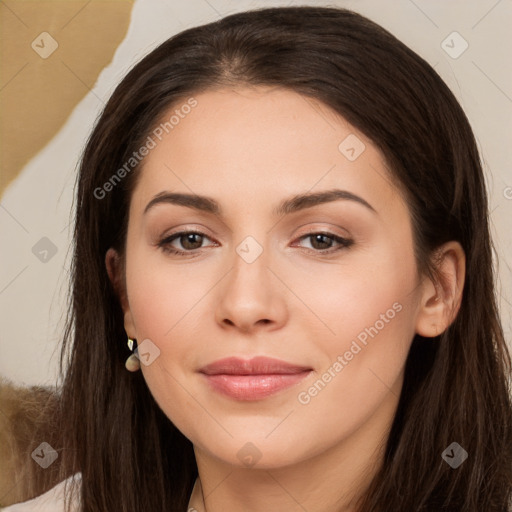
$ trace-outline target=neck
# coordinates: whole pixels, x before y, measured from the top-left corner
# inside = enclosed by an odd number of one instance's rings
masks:
[[[266,512],[270,510],[321,512],[357,512],[356,504],[363,495],[382,464],[386,443],[398,401],[397,397],[390,393],[386,401],[364,425],[328,449],[311,457],[306,457],[286,467],[255,467],[250,468],[233,466],[194,446],[203,500],[204,512],[237,512],[241,510],[248,512]]]

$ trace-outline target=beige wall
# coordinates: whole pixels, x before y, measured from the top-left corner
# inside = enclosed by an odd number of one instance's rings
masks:
[[[115,51],[126,36],[134,0],[100,1],[40,1],[12,0],[0,5],[0,113],[0,138],[2,150],[0,154],[0,194],[15,180],[25,166],[56,134],[77,105],[92,89],[100,73],[111,61]]]
[[[32,384],[53,383],[56,378],[58,348],[63,322],[70,240],[69,224],[76,162],[93,122],[115,85],[135,61],[171,35],[190,26],[210,21],[230,12],[258,7],[303,2],[194,0],[79,1],[41,2],[22,0],[0,2],[0,241],[0,374],[19,383]],[[430,62],[450,86],[463,105],[479,141],[489,184],[493,229],[498,253],[502,314],[507,340],[511,338],[512,266],[512,152],[510,148],[512,101],[512,71],[507,59],[511,49],[512,1],[478,0],[389,0],[340,1],[318,2],[314,5],[335,5],[353,8],[384,26]]]

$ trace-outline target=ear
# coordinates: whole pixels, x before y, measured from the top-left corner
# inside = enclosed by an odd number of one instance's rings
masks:
[[[437,250],[435,263],[439,279],[434,282],[428,278],[424,279],[418,314],[416,320],[416,333],[425,337],[436,337],[446,330],[456,317],[461,305],[465,278],[465,253],[459,242],[451,241],[442,246]]]
[[[106,253],[105,260],[105,264],[110,281],[119,300],[124,314],[124,327],[128,337],[136,339],[137,335],[133,318],[129,304],[125,285],[124,272],[121,258],[116,250],[112,248],[109,248]]]

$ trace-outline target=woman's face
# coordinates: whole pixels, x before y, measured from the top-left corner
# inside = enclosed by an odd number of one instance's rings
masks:
[[[160,408],[198,449],[229,464],[275,468],[304,460],[347,444],[357,436],[384,437],[393,418],[401,388],[404,364],[416,327],[421,293],[416,268],[409,210],[392,181],[380,153],[364,135],[320,103],[289,91],[259,87],[211,91],[196,95],[193,109],[175,105],[163,122],[179,111],[174,120],[150,135],[153,141],[131,200],[126,251],[126,286],[125,327],[128,335],[138,340],[144,378]],[[220,365],[215,375],[203,373],[206,366],[222,359],[235,357],[245,361],[261,356],[280,360],[293,366],[255,365],[250,376],[234,364]],[[163,194],[197,195],[197,200],[177,200]],[[178,232],[200,232],[174,237]]]

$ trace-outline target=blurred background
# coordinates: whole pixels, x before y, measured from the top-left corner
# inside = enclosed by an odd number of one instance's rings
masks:
[[[429,62],[451,88],[467,114],[476,135],[484,164],[489,191],[492,229],[497,255],[498,289],[501,314],[507,340],[511,347],[512,301],[512,154],[510,136],[512,125],[512,67],[510,63],[512,40],[512,0],[363,0],[322,2],[223,0],[70,0],[53,1],[0,0],[0,375],[20,385],[51,385],[57,382],[58,357],[66,310],[73,220],[73,196],[77,163],[92,126],[114,88],[134,63],[170,36],[189,27],[213,21],[230,13],[267,6],[306,5],[338,6],[353,9],[382,25]]]

